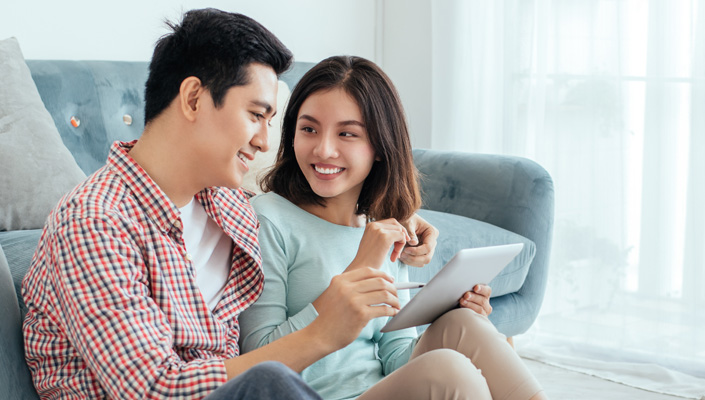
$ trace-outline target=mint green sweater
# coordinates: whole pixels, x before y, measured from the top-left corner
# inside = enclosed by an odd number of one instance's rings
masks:
[[[251,199],[261,223],[259,234],[265,280],[264,290],[260,298],[240,316],[242,352],[251,351],[306,326],[318,316],[312,303],[328,286],[332,277],[343,272],[356,255],[364,229],[333,224],[308,213],[277,194],[269,193]],[[321,359],[303,371],[302,378],[325,399],[350,399],[358,396],[385,376],[406,363],[417,341],[415,329],[411,328],[382,334],[380,330],[389,318],[384,317],[370,321],[356,340],[346,347]],[[400,262],[392,263],[388,258],[381,269],[395,278],[395,282],[408,281],[407,267]],[[408,302],[408,291],[399,291],[401,304]]]

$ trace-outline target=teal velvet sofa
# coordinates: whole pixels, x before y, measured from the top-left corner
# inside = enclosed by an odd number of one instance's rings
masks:
[[[554,192],[551,177],[542,167],[530,160],[517,157],[414,149],[415,162],[422,175],[423,209],[419,213],[441,231],[433,262],[424,268],[411,270],[411,281],[427,281],[461,248],[521,242],[525,243],[524,250],[492,283],[493,291],[491,320],[507,337],[524,333],[534,322],[542,303],[548,272],[553,221]],[[65,144],[82,170],[88,175],[103,165],[111,143],[116,140],[131,140],[139,137],[143,127],[143,89],[148,69],[146,62],[28,60],[27,64],[46,108],[51,115]],[[25,311],[21,295],[21,281],[30,264],[41,229],[0,231],[0,378],[1,398],[36,398],[28,369],[24,361],[21,322]],[[312,64],[298,62],[282,78],[291,88]],[[76,128],[69,120],[79,113],[81,122]]]

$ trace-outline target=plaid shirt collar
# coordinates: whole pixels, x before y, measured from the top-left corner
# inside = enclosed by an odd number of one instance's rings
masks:
[[[134,197],[139,205],[164,233],[168,232],[176,225],[180,217],[180,211],[146,172],[128,153],[133,148],[137,140],[129,142],[113,142],[107,161],[109,167],[119,175],[129,189],[134,193]]]
[[[182,230],[180,219],[180,210],[152,179],[142,167],[128,153],[138,141],[134,140],[130,142],[113,142],[107,161],[108,166],[116,172],[134,194],[134,198],[138,205],[159,228],[165,234],[170,232],[175,236],[181,236]],[[196,198],[204,207],[208,216],[216,222],[232,240],[261,266],[261,257],[259,245],[256,238],[259,222],[248,200],[255,194],[245,189],[236,190],[215,187],[207,188],[196,194]],[[229,191],[230,201],[235,200],[243,206],[239,208],[237,213],[232,213],[222,206],[228,203],[227,196],[221,191]],[[228,295],[227,290],[224,298]]]

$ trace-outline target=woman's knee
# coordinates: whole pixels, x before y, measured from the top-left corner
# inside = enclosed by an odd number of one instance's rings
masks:
[[[426,365],[422,379],[425,380],[424,385],[428,387],[432,392],[442,391],[454,398],[469,398],[470,395],[481,393],[489,393],[485,379],[480,372],[466,356],[454,350],[448,349],[437,349],[424,354],[418,357],[418,362],[422,362]]]
[[[475,367],[467,357],[457,351],[450,349],[437,349],[424,354],[418,358],[428,365],[439,366],[433,370],[439,374],[443,374],[447,371],[455,371],[465,369],[475,369]]]
[[[454,350],[448,349],[439,349],[428,352],[418,358],[427,365],[425,378],[432,381],[428,383],[449,384],[453,384],[465,380],[467,373],[473,373],[479,371],[466,356]]]
[[[492,324],[487,317],[476,312],[470,309],[464,308],[456,308],[445,313],[439,320],[443,319],[448,321],[449,324],[457,325],[460,324],[469,324],[474,326],[485,327],[488,323]]]
[[[483,335],[487,335],[494,336],[501,335],[487,317],[465,308],[458,308],[450,311],[441,316],[433,325],[437,324],[443,329],[462,329],[466,334],[470,334],[476,337]]]

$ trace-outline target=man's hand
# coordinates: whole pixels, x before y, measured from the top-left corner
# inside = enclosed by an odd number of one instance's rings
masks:
[[[402,252],[400,257],[401,261],[407,265],[417,267],[422,267],[430,262],[435,251],[439,231],[415,213],[405,224],[411,238]]]

